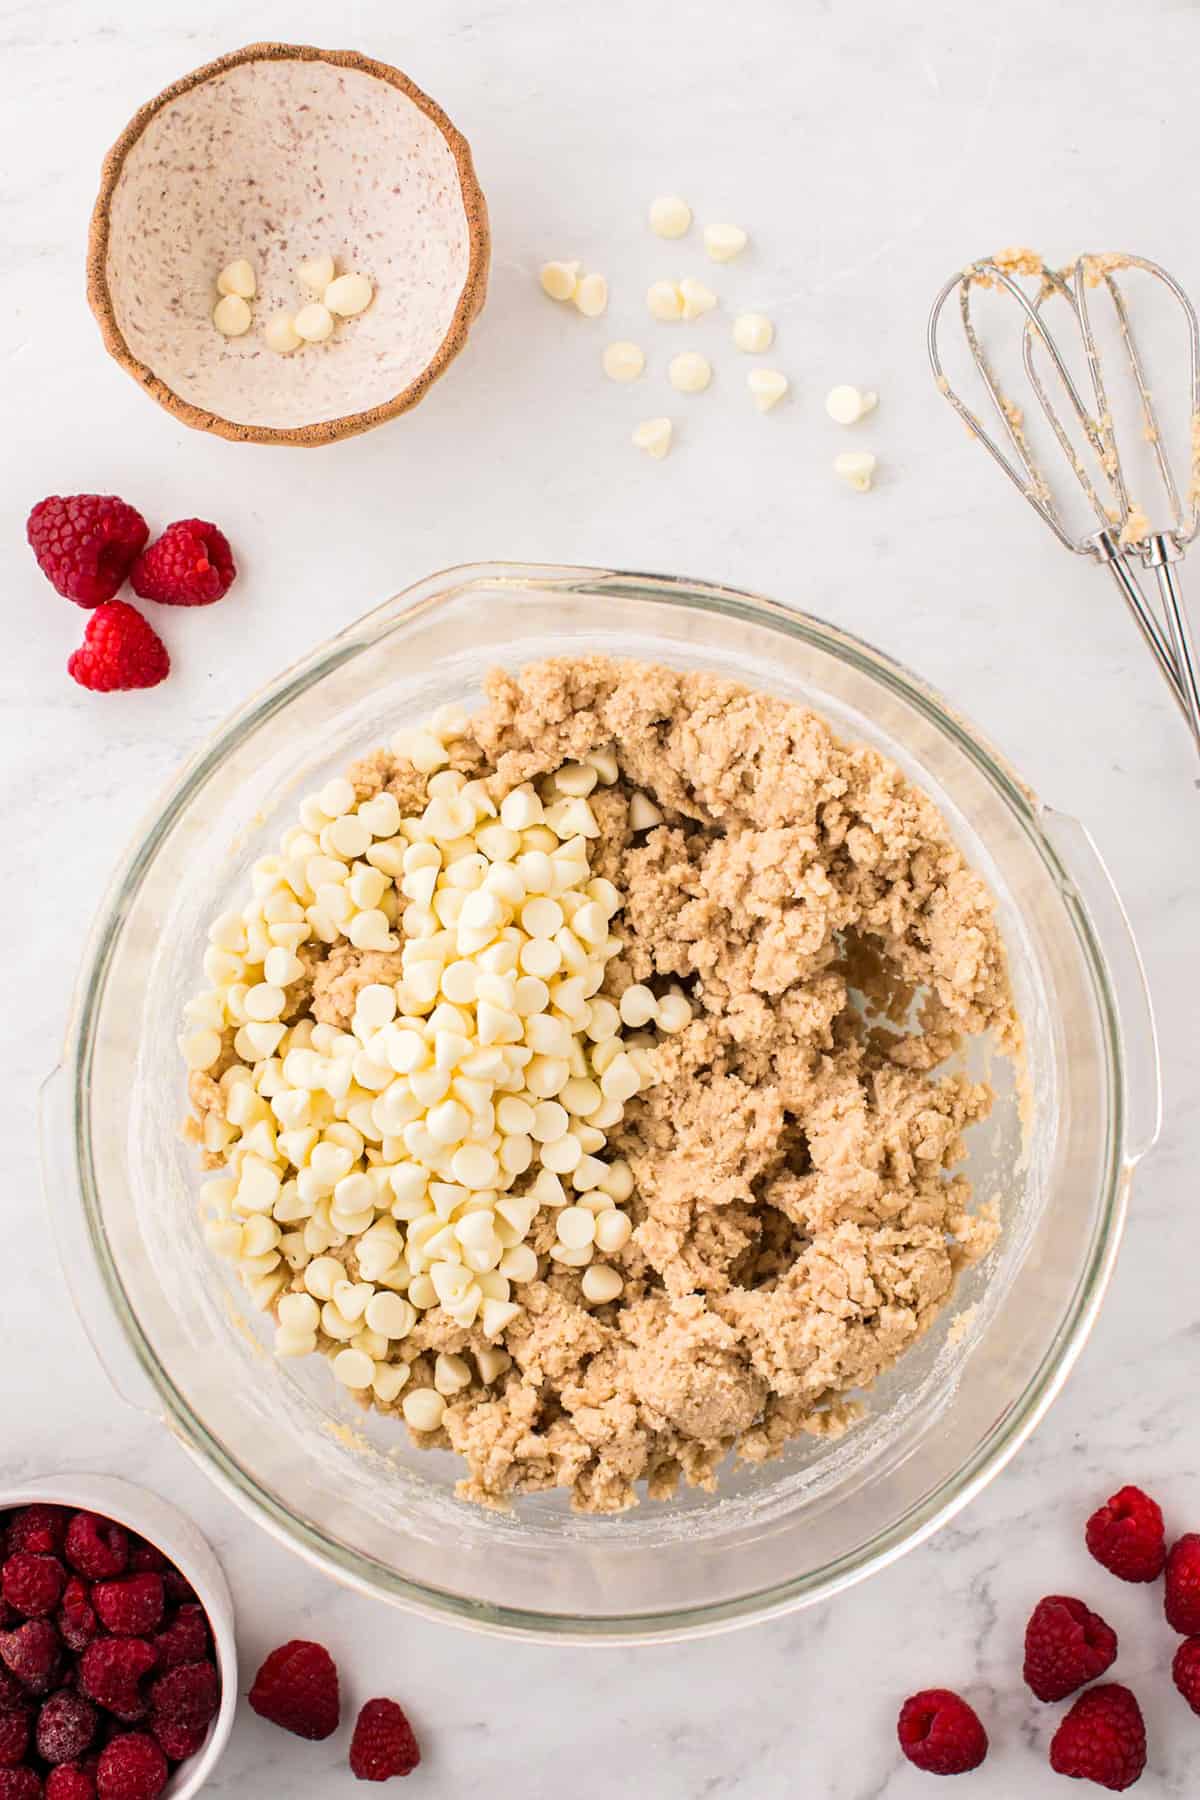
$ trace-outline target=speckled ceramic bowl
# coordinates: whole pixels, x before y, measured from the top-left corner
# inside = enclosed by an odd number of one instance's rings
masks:
[[[106,158],[89,237],[88,296],[110,354],[183,423],[235,440],[312,446],[364,431],[414,406],[460,351],[486,294],[489,253],[488,215],[467,143],[439,108],[400,71],[355,53],[264,42],[230,54],[184,77],[139,110]],[[376,295],[365,313],[339,323],[332,338],[283,355],[266,348],[262,329],[277,310],[295,311],[310,298],[297,279],[299,265],[327,251],[341,272],[357,270],[371,277]],[[250,330],[238,338],[224,338],[212,324],[217,274],[230,260],[245,257],[253,264],[258,288]]]

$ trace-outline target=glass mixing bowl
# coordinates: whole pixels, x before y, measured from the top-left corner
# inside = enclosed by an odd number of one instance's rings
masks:
[[[1095,1318],[1118,1247],[1132,1170],[1158,1129],[1158,1078],[1152,1019],[1135,949],[1114,891],[1082,828],[1041,806],[999,758],[937,695],[877,651],[813,617],[721,587],[602,570],[500,566],[448,571],[388,601],[304,660],[232,718],[187,766],[138,837],[108,895],[86,951],[64,1063],[45,1091],[47,1183],[76,1300],[121,1390],[162,1417],[214,1480],[252,1517],[327,1572],[369,1593],[472,1627],[580,1641],[662,1639],[749,1620],[828,1596],[919,1542],[965,1503],[1015,1452],[1059,1390]],[[200,1237],[195,1153],[178,1135],[185,1097],[176,1043],[182,1003],[197,984],[207,919],[233,905],[254,860],[274,847],[302,796],[394,730],[447,702],[477,704],[488,667],[585,650],[713,669],[818,709],[844,734],[876,745],[931,794],[995,894],[1029,1046],[1023,1071],[973,1045],[967,1067],[988,1072],[998,1092],[993,1116],[971,1133],[969,1167],[978,1199],[996,1201],[1005,1229],[993,1254],[963,1277],[956,1303],[868,1396],[866,1421],[839,1442],[803,1439],[772,1465],[725,1472],[718,1494],[691,1491],[618,1518],[573,1517],[562,1495],[525,1497],[510,1516],[484,1512],[453,1498],[458,1459],[410,1449],[402,1426],[361,1413],[318,1359],[281,1365],[269,1355],[267,1327]]]

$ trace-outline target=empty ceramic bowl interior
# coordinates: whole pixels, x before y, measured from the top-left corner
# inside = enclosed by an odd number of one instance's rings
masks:
[[[433,103],[398,72],[358,57],[305,51],[289,46],[255,46],[186,78],[140,114],[111,155],[98,207],[92,298],[116,354],[149,374],[198,417],[276,432],[302,431],[398,407],[398,396],[416,398],[457,350],[482,296],[487,246],[486,217],[465,141]],[[262,329],[277,311],[294,314],[315,296],[299,283],[299,265],[328,252],[340,272],[359,271],[372,280],[375,296],[366,311],[339,323],[331,338],[284,355],[267,348]],[[239,257],[250,261],[257,283],[251,328],[239,337],[223,337],[212,322],[218,272]]]
[[[221,1703],[200,1751],[174,1769],[162,1793],[162,1800],[191,1800],[213,1775],[230,1736],[238,1703],[238,1672],[233,1603],[225,1576],[213,1551],[193,1522],[177,1508],[152,1492],[112,1476],[73,1472],[0,1486],[0,1512],[38,1502],[91,1511],[125,1526],[162,1551],[187,1579],[205,1611],[211,1628],[213,1652],[221,1679]]]
[[[1053,843],[1047,817],[961,721],[888,659],[816,620],[721,588],[596,572],[503,568],[443,576],[367,615],[234,718],[184,773],[119,877],[88,954],[71,1041],[65,1118],[88,1237],[119,1321],[172,1424],[206,1467],[255,1516],[325,1568],[374,1593],[483,1627],[588,1638],[661,1636],[713,1627],[827,1594],[918,1541],[1003,1463],[1040,1415],[1081,1345],[1103,1289],[1121,1225],[1132,1146],[1113,990],[1093,924]],[[361,1412],[318,1359],[280,1364],[269,1353],[269,1327],[205,1247],[196,1211],[201,1175],[178,1130],[186,1101],[176,1042],[182,1004],[194,988],[210,917],[239,902],[253,860],[275,847],[304,793],[442,702],[478,705],[487,668],[587,650],[716,670],[821,710],[843,734],[878,746],[931,794],[994,891],[1029,1049],[1023,1070],[972,1044],[966,1065],[995,1084],[993,1114],[968,1135],[976,1199],[996,1206],[1005,1228],[992,1255],[963,1276],[955,1304],[866,1398],[867,1419],[842,1440],[798,1439],[776,1463],[724,1471],[716,1493],[693,1490],[615,1519],[573,1516],[562,1493],[526,1497],[506,1516],[457,1501],[458,1458],[413,1449],[401,1424]]]

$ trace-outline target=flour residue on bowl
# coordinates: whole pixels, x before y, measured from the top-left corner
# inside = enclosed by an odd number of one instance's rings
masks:
[[[286,430],[326,422],[383,405],[422,376],[450,331],[470,267],[470,238],[459,173],[450,145],[436,123],[406,93],[364,70],[288,58],[242,62],[184,92],[155,114],[128,153],[112,197],[106,277],[116,322],[132,354],[187,403],[239,424]],[[260,327],[278,310],[295,311],[307,297],[296,274],[302,262],[329,250],[340,268],[363,271],[377,290],[370,309],[340,326],[333,339],[283,357],[267,348]],[[235,256],[251,261],[258,284],[254,324],[243,337],[224,339],[212,325],[216,273]]]

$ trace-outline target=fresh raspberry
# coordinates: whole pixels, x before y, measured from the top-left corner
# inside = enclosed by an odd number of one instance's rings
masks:
[[[0,1767],[16,1766],[23,1762],[28,1748],[30,1736],[30,1718],[27,1710],[11,1710],[0,1715]]]
[[[92,1581],[113,1578],[123,1573],[127,1565],[129,1552],[128,1535],[120,1525],[89,1512],[79,1512],[73,1516],[68,1527],[65,1545],[66,1559],[79,1574]]]
[[[177,1724],[193,1726],[207,1725],[218,1709],[220,1698],[220,1684],[216,1669],[211,1662],[203,1661],[182,1665],[161,1676],[153,1684],[150,1691],[152,1709],[157,1717]]]
[[[96,1789],[100,1800],[157,1800],[169,1776],[167,1761],[159,1745],[146,1733],[135,1733],[116,1736],[101,1753],[97,1770]]]
[[[42,1800],[44,1790],[41,1778],[30,1768],[2,1768],[0,1772],[0,1800]]]
[[[70,496],[50,496],[33,507],[27,522],[27,537],[41,569],[60,594],[89,609],[111,599],[120,589],[148,538],[148,527],[142,515],[115,496],[86,494]]]
[[[1185,1636],[1200,1635],[1200,1534],[1188,1533],[1179,1538],[1172,1547],[1167,1558],[1164,1603],[1167,1622],[1176,1631]]]
[[[152,1644],[137,1638],[99,1639],[85,1649],[79,1663],[80,1686],[84,1694],[125,1723],[135,1723],[145,1716],[148,1706],[140,1687],[141,1680],[155,1665],[155,1652]]]
[[[327,1650],[313,1642],[293,1639],[271,1653],[259,1670],[248,1696],[250,1707],[261,1716],[302,1738],[314,1741],[325,1739],[336,1730],[339,1720],[339,1694],[337,1669]]]
[[[1146,1735],[1142,1713],[1133,1692],[1120,1684],[1102,1684],[1079,1696],[1059,1726],[1050,1745],[1050,1766],[1060,1774],[1091,1781],[1116,1792],[1132,1786],[1143,1772],[1146,1760]]]
[[[124,691],[152,687],[162,682],[169,673],[170,659],[163,641],[138,611],[124,601],[112,600],[96,608],[86,626],[83,644],[68,658],[67,671],[79,685],[96,692]]]
[[[209,605],[223,597],[236,577],[236,569],[229,542],[214,524],[196,518],[174,522],[137,559],[130,572],[131,585],[140,597],[161,603],[185,606]]]
[[[63,1764],[52,1770],[47,1776],[44,1793],[44,1800],[96,1800],[96,1787],[92,1773],[82,1765]]]
[[[68,1689],[61,1689],[44,1702],[39,1713],[36,1728],[36,1745],[39,1756],[47,1763],[57,1764],[76,1760],[89,1748],[96,1734],[98,1719],[94,1706],[83,1696]]]
[[[420,1751],[410,1724],[402,1708],[391,1699],[379,1698],[365,1703],[358,1716],[349,1753],[350,1768],[358,1779],[377,1782],[396,1776],[408,1776],[420,1763]]]
[[[906,1700],[900,1712],[897,1729],[901,1749],[910,1762],[923,1771],[941,1775],[953,1775],[971,1770],[982,1764],[988,1749],[987,1735],[977,1715],[967,1702],[951,1690],[934,1689],[922,1691]]]
[[[180,1607],[174,1619],[152,1639],[157,1652],[157,1668],[164,1672],[185,1663],[203,1661],[208,1657],[209,1637],[207,1619],[202,1607],[194,1602]]]
[[[1186,1639],[1179,1647],[1173,1660],[1172,1671],[1174,1683],[1193,1711],[1200,1715],[1200,1636],[1193,1636]]]
[[[61,1555],[69,1514],[62,1508],[47,1504],[34,1504],[20,1510],[10,1517],[7,1528],[7,1547],[9,1555],[19,1551]]]
[[[164,1573],[171,1567],[167,1558],[156,1547],[142,1539],[134,1537],[130,1541],[130,1550],[128,1567],[132,1572],[143,1573],[147,1572]]]
[[[1090,1611],[1079,1599],[1054,1595],[1039,1601],[1030,1618],[1025,1633],[1024,1679],[1037,1698],[1046,1702],[1057,1702],[1103,1674],[1117,1658],[1117,1635],[1100,1616]]]
[[[163,1580],[160,1574],[148,1572],[97,1583],[92,1591],[92,1603],[99,1618],[108,1631],[116,1635],[142,1637],[150,1637],[161,1624],[164,1610]]]
[[[1151,1582],[1161,1574],[1166,1558],[1166,1550],[1162,1512],[1157,1503],[1136,1486],[1125,1486],[1109,1498],[1087,1521],[1085,1536],[1088,1550],[1099,1563],[1120,1579],[1131,1582]]]
[[[53,1612],[60,1602],[67,1580],[67,1573],[61,1562],[53,1555],[18,1550],[3,1564],[2,1589],[5,1600],[18,1612],[28,1618],[44,1617]]]
[[[181,1762],[198,1753],[205,1743],[208,1733],[208,1724],[196,1726],[186,1725],[152,1715],[149,1722],[151,1730],[168,1759],[174,1762]]]
[[[56,1617],[60,1635],[69,1649],[77,1653],[82,1651],[98,1635],[100,1627],[91,1599],[91,1586],[78,1576],[74,1576],[67,1583],[63,1593],[62,1604]]]
[[[0,1659],[28,1692],[40,1696],[47,1694],[54,1685],[61,1651],[61,1642],[54,1626],[46,1619],[30,1621],[0,1636]]]

